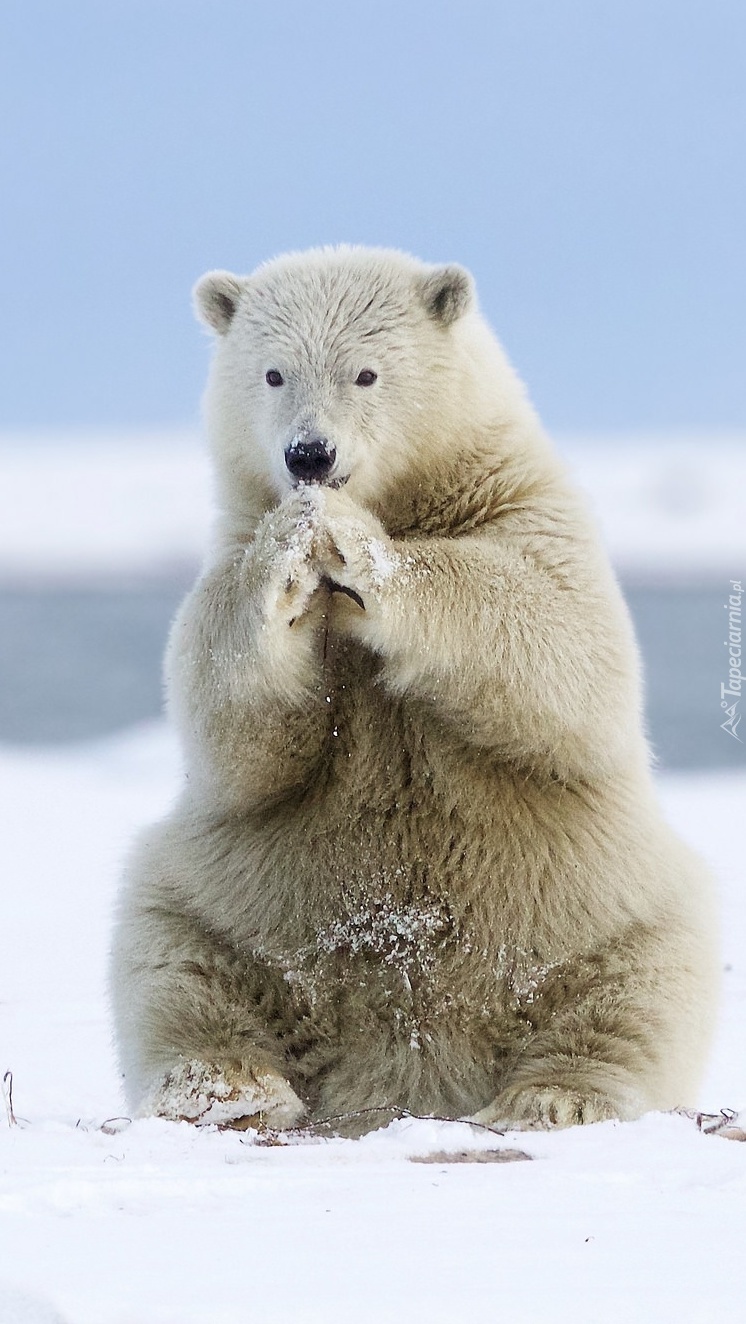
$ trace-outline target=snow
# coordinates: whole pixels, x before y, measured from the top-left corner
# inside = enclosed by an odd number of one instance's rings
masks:
[[[380,539],[370,538],[365,540],[365,548],[367,552],[371,568],[371,575],[374,586],[380,587],[390,580],[399,568],[400,558],[391,552]]]
[[[538,1321],[697,1321],[736,1319],[743,1304],[742,1251],[746,1227],[746,1145],[700,1133],[689,1118],[653,1115],[631,1124],[606,1123],[565,1133],[498,1136],[461,1124],[403,1119],[360,1141],[315,1138],[279,1147],[258,1146],[253,1135],[156,1120],[126,1121],[113,1058],[105,996],[106,949],[120,861],[136,828],[166,810],[179,780],[179,757],[166,727],[158,723],[94,745],[53,750],[0,749],[0,795],[6,818],[0,861],[4,884],[0,938],[0,1068],[12,1070],[15,1126],[0,1125],[0,1322],[52,1321],[51,1302],[67,1324],[166,1324],[325,1321],[494,1321],[498,1308],[511,1324]],[[714,864],[723,896],[724,994],[719,1034],[700,1102],[709,1112],[746,1106],[746,881],[741,830],[746,774],[661,777],[661,793],[670,819]],[[442,1155],[486,1148],[522,1149],[533,1162],[447,1163]],[[435,1154],[436,1163],[412,1163],[412,1157]]]
[[[0,577],[14,576],[131,573],[196,564],[207,546],[211,519],[212,484],[206,452],[195,432],[170,434],[54,437],[0,436],[3,482],[0,488]],[[737,577],[746,561],[746,521],[742,507],[746,490],[746,437],[739,436],[623,437],[604,439],[560,437],[558,446],[576,480],[586,491],[603,530],[612,559],[621,571],[639,576],[720,573]],[[383,579],[391,569],[381,557],[375,564]]]
[[[40,749],[0,747],[0,795],[4,822],[0,845],[0,1072],[11,1071],[14,1125],[0,1116],[0,1324],[399,1324],[494,1324],[579,1324],[704,1324],[742,1318],[746,1221],[746,1145],[701,1132],[690,1117],[652,1114],[632,1124],[605,1123],[564,1132],[498,1135],[466,1124],[404,1118],[358,1141],[311,1135],[271,1146],[250,1133],[124,1117],[105,994],[107,950],[118,876],[134,832],[167,810],[181,779],[178,751],[166,726],[156,722],[96,743]],[[7,481],[0,497],[0,575],[25,577],[148,572],[195,561],[208,535],[210,482],[203,454],[192,438],[126,441],[7,444]],[[600,513],[616,560],[647,574],[690,566],[735,576],[743,564],[746,522],[733,520],[746,463],[739,451],[713,443],[679,469],[654,448],[595,455],[590,447],[568,447]],[[746,1108],[746,872],[742,830],[746,772],[659,776],[661,798],[672,824],[712,862],[722,897],[723,995],[718,1034],[699,1105],[708,1113]],[[504,1162],[468,1161],[495,1150],[514,1151]],[[670,475],[689,474],[678,489]]]
[[[163,434],[17,437],[10,435],[0,438],[0,461],[4,477],[0,489],[0,574],[5,578],[42,575],[47,579],[122,573],[147,573],[155,567],[162,571],[194,563],[206,548],[211,520],[212,481],[206,452],[193,433]]]
[[[613,562],[619,571],[632,578],[699,577],[719,575],[739,577],[746,562],[746,519],[743,512],[746,489],[746,437],[734,436],[625,437],[598,439],[563,439],[559,446],[576,481],[584,488],[600,524]]]

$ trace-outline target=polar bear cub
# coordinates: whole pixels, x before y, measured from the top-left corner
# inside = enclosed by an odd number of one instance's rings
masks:
[[[623,602],[592,525],[502,351],[479,313],[472,278],[459,266],[428,266],[396,252],[345,247],[287,255],[244,277],[212,271],[195,288],[196,311],[216,337],[205,414],[216,474],[219,515],[211,558],[173,623],[166,666],[170,712],[182,742],[187,778],[168,819],[144,833],[132,856],[122,892],[113,952],[112,993],[125,1089],[133,1111],[205,1122],[258,1122],[277,1127],[357,1112],[362,1128],[401,1108],[517,1126],[567,1125],[693,1104],[711,1033],[717,984],[712,887],[704,866],[667,827],[656,804],[642,728],[636,646]]]

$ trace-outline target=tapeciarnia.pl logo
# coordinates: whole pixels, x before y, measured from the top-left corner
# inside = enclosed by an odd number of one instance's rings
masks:
[[[731,580],[728,601],[723,605],[728,613],[728,638],[723,642],[728,651],[729,670],[727,683],[721,683],[721,708],[726,712],[726,721],[721,724],[721,728],[742,744],[738,731],[741,717],[738,707],[742,693],[742,682],[743,678],[741,668],[742,650],[741,604],[743,593],[741,580]]]

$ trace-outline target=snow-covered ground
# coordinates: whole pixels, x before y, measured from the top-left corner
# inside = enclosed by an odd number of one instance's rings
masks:
[[[374,1324],[477,1324],[499,1320],[509,1324],[727,1324],[745,1317],[746,1145],[701,1133],[692,1119],[654,1114],[630,1125],[609,1123],[563,1133],[496,1136],[463,1124],[404,1119],[360,1141],[312,1138],[268,1148],[251,1135],[124,1118],[103,991],[111,913],[122,858],[137,827],[164,812],[178,784],[180,762],[170,733],[159,723],[89,746],[0,750],[0,1071],[12,1071],[14,1126],[0,1117],[0,1324]],[[17,577],[145,571],[194,561],[208,533],[209,477],[198,448],[189,437],[124,443],[8,446],[0,502],[0,574]],[[642,446],[601,453],[580,445],[565,448],[599,511],[616,561],[648,573],[687,569],[737,577],[746,562],[746,520],[734,518],[746,487],[746,447],[686,444],[682,449]],[[719,1032],[700,1103],[707,1112],[746,1108],[746,773],[661,777],[661,794],[671,822],[712,862],[722,896],[724,989]],[[484,1150],[519,1150],[531,1160],[464,1162]]]
[[[746,1145],[699,1134],[693,1121],[652,1115],[633,1125],[606,1124],[565,1134],[495,1137],[460,1124],[400,1121],[362,1141],[316,1140],[280,1148],[256,1147],[250,1137],[155,1121],[109,1122],[122,1112],[104,997],[104,975],[112,902],[122,855],[136,826],[165,810],[178,778],[178,759],[169,733],[159,724],[98,745],[62,751],[0,752],[0,801],[3,805],[0,1066],[13,1071],[15,1127],[0,1125],[0,1281],[55,1302],[69,1324],[223,1324],[373,1321],[576,1321],[734,1322],[743,1308],[743,1247],[746,1236]],[[701,1101],[708,1111],[746,1106],[746,894],[742,828],[746,774],[715,777],[667,777],[660,786],[670,818],[714,863],[723,896],[724,994],[720,1033]],[[411,1157],[486,1147],[522,1149],[534,1162],[413,1164]],[[0,1286],[0,1321],[26,1318],[6,1311]]]
[[[52,577],[146,571],[195,562],[207,543],[211,506],[211,483],[206,452],[193,432],[136,436],[0,437],[0,576]],[[585,488],[603,528],[608,548],[618,569],[630,575],[719,574],[736,577],[746,562],[746,435],[673,437],[563,438],[557,443],[578,482]]]

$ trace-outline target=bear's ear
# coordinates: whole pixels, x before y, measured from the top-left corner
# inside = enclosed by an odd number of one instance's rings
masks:
[[[193,290],[193,302],[197,318],[220,335],[225,334],[231,325],[243,289],[242,280],[228,272],[222,271],[213,271],[207,273],[198,280]]]
[[[421,290],[424,303],[429,315],[445,325],[449,325],[465,313],[474,301],[474,286],[472,277],[467,270],[457,265],[450,264],[432,270],[422,279]]]

